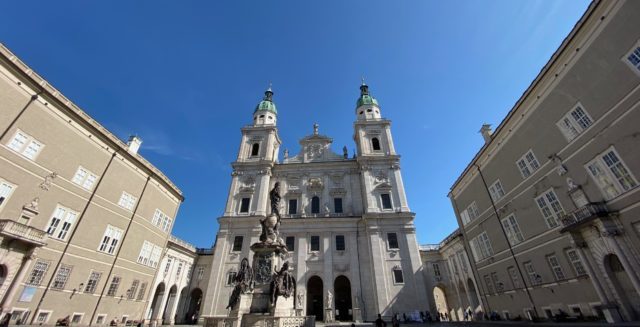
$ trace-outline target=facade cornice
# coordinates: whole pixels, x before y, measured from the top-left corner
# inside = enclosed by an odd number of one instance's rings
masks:
[[[391,120],[390,120],[382,118],[380,119],[374,119],[362,120],[358,120],[354,122],[354,126],[365,125],[383,125],[388,126],[386,125],[391,125]]]
[[[94,135],[99,138],[122,156],[138,166],[149,175],[156,177],[163,185],[181,201],[184,201],[184,197],[180,189],[167,177],[157,168],[140,155],[130,153],[126,144],[67,98],[58,90],[23,62],[3,44],[0,42],[0,63],[7,69],[18,76],[22,77],[20,82],[23,82],[39,96],[47,101],[82,125]]]

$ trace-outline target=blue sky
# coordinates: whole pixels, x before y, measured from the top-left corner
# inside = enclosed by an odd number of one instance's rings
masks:
[[[299,152],[298,140],[312,131],[312,123],[320,123],[320,132],[334,138],[333,149],[339,153],[344,145],[353,150],[353,121],[360,77],[364,75],[373,95],[379,100],[383,116],[391,120],[396,149],[402,156],[402,170],[411,209],[415,212],[419,243],[437,243],[458,226],[446,193],[484,141],[478,131],[483,123],[498,124],[555,51],[588,6],[585,0],[432,1],[67,1],[63,2],[13,1],[4,3],[0,16],[0,40],[41,75],[121,139],[135,132],[144,139],[141,154],[163,171],[182,189],[186,196],[172,233],[200,247],[211,246],[218,228],[216,218],[222,214],[230,181],[230,163],[237,157],[241,126],[251,123],[253,110],[271,80],[279,113],[279,134],[291,154]]]

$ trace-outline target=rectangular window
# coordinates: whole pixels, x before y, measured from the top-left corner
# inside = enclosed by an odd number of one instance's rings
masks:
[[[487,288],[489,294],[495,293],[493,286],[493,284],[489,275],[484,275],[483,278]]]
[[[37,322],[41,325],[47,322],[48,318],[49,318],[50,312],[39,311],[37,318]]]
[[[540,166],[535,156],[530,149],[526,154],[517,161],[517,165],[520,171],[523,178],[527,178],[540,167]]]
[[[14,136],[7,144],[8,147],[14,151],[24,156],[29,159],[34,160],[42,149],[44,145],[29,135],[19,130],[18,130]]]
[[[122,278],[118,276],[114,276],[108,289],[107,296],[116,296],[117,290],[118,290],[121,279]]]
[[[68,265],[62,264],[58,270],[55,277],[52,285],[52,289],[60,290],[64,289],[64,288],[72,270],[72,266]]]
[[[71,323],[76,324],[80,324],[84,315],[83,313],[74,313],[72,316]]]
[[[522,286],[519,279],[519,275],[517,270],[514,266],[510,266],[509,268],[508,266],[508,272],[512,281],[514,289],[518,289],[522,287]]]
[[[102,315],[98,315],[96,319],[96,324],[99,325],[104,324],[105,322],[106,314],[100,314]]]
[[[311,246],[310,251],[320,251],[320,240],[319,236],[311,236]]]
[[[235,236],[234,239],[232,251],[235,252],[239,252],[242,250],[243,242],[243,236]]]
[[[549,228],[554,228],[559,226],[558,222],[564,213],[564,211],[553,189],[549,189],[540,196],[534,199],[543,216],[548,227]]]
[[[495,202],[502,198],[505,194],[503,187],[500,181],[501,180],[496,180],[489,188],[490,195],[494,202]]]
[[[171,218],[158,209],[157,208],[152,219],[152,223],[157,227],[161,229],[166,232],[168,232],[171,226],[172,220]]]
[[[198,280],[202,280],[204,275],[205,269],[205,267],[201,266],[199,266],[197,272],[197,278]]]
[[[295,249],[295,237],[293,236],[287,236],[285,240],[286,246],[288,251],[294,251]]]
[[[345,239],[344,235],[336,235],[336,250],[339,251],[344,251],[346,248],[345,243]]]
[[[499,280],[497,272],[492,272],[491,274],[491,278],[496,289],[496,292],[501,292],[504,290],[503,283]]]
[[[84,292],[87,293],[93,294],[95,291],[102,274],[101,272],[92,271],[86,284]]]
[[[466,209],[467,214],[469,221],[471,221],[477,218],[480,214],[479,210],[475,201],[473,201]]]
[[[162,250],[162,248],[148,241],[144,241],[143,245],[140,252],[137,262],[141,264],[149,266],[155,268],[158,264]]]
[[[82,187],[87,190],[91,190],[93,187],[97,179],[97,176],[88,170],[80,166],[76,172],[76,173],[72,179],[72,182]]]
[[[3,206],[5,202],[6,203],[12,192],[15,186],[5,181],[0,179],[0,210]]]
[[[135,295],[139,285],[140,281],[136,279],[137,280],[133,280],[133,281],[130,288],[127,291],[127,298],[131,300],[132,299],[134,299]]]
[[[484,259],[493,255],[492,246],[485,231],[474,238],[470,242],[471,248],[476,262],[480,260]]]
[[[51,262],[38,259],[35,263],[31,272],[27,280],[26,284],[34,286],[39,286]]]
[[[385,209],[392,209],[392,204],[390,194],[386,193],[384,193],[380,195],[382,203],[382,208]]]
[[[77,216],[77,213],[67,208],[58,205],[54,211],[53,216],[50,221],[47,230],[47,232],[51,237],[62,240],[65,240],[67,235]]]
[[[106,229],[99,247],[98,251],[110,254],[114,254],[115,251],[122,236],[123,232],[122,230],[114,227],[109,224]]]
[[[628,64],[630,68],[632,68],[635,73],[639,75],[640,75],[640,42],[639,42],[630,50],[624,58],[626,63]]]
[[[335,213],[343,213],[343,207],[342,198],[334,198],[334,209]]]
[[[466,259],[463,251],[459,251],[457,254],[459,260],[461,264],[463,271],[467,271],[468,268],[467,267]]]
[[[242,198],[241,200],[240,213],[247,213],[249,212],[250,202],[250,198]]]
[[[139,301],[144,299],[145,294],[147,286],[147,284],[146,282],[141,284],[140,289],[138,295],[136,299],[137,300]]]
[[[549,255],[548,257],[547,255],[547,260],[552,271],[553,271],[556,281],[564,280],[565,279],[565,275],[560,265],[559,261],[555,255]]]
[[[298,203],[297,199],[289,199],[288,214],[293,215],[297,214],[297,203]]]
[[[502,224],[510,244],[515,245],[521,243],[524,239],[521,232],[516,219],[515,214],[512,214],[502,220]]]
[[[441,277],[441,274],[439,264],[435,263],[432,264],[432,265],[434,272],[434,276],[437,278]]]
[[[164,274],[165,276],[169,273],[170,269],[173,259],[173,257],[169,256],[168,255],[167,261],[165,267]]]
[[[234,281],[236,277],[237,273],[235,272],[229,272],[227,276],[227,286],[231,286],[234,285]]]
[[[537,274],[531,262],[525,262],[523,265],[532,285],[536,285],[541,284],[542,280],[540,275]]]
[[[404,283],[403,274],[402,270],[398,268],[394,269],[393,268],[394,282],[396,284],[402,284]]]
[[[587,170],[593,179],[599,187],[604,195],[605,199],[609,200],[634,188],[638,185],[637,179],[633,176],[624,162],[622,161],[614,148],[611,147],[595,158],[586,165]]]
[[[556,123],[565,137],[569,142],[576,138],[576,137],[594,123],[593,121],[586,111],[583,108],[581,104],[578,104],[562,118]]]
[[[128,210],[132,211],[134,207],[137,200],[134,196],[128,193],[123,191],[123,192],[120,199],[118,203],[118,205]]]
[[[388,247],[390,249],[399,249],[399,247],[397,235],[396,233],[387,233],[387,237]]]
[[[180,275],[182,271],[183,266],[183,262],[181,261],[179,261],[178,266],[176,272],[176,276],[180,276]]]
[[[587,275],[587,273],[582,263],[578,253],[576,249],[568,249],[570,250],[566,250],[566,253],[567,257],[571,263],[577,276],[580,276]]]

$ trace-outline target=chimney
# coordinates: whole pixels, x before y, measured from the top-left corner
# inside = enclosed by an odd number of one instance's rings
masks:
[[[480,132],[482,135],[485,141],[485,143],[489,143],[491,141],[492,137],[492,131],[491,126],[492,125],[484,123],[486,124],[483,124],[480,130]]]
[[[140,138],[136,135],[131,135],[127,143],[128,151],[133,154],[137,154],[140,147],[142,143],[142,139]]]

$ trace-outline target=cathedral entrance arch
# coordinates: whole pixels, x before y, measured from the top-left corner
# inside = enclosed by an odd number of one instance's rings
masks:
[[[162,299],[164,295],[165,289],[165,285],[164,283],[160,283],[156,288],[150,308],[149,317],[149,318],[153,320],[161,318],[159,310],[160,311],[162,308]]]
[[[345,275],[341,275],[336,278],[334,282],[335,302],[335,314],[336,320],[341,321],[352,321],[352,313],[351,292],[351,288],[349,279]]]
[[[6,266],[4,265],[0,265],[0,288],[4,283],[8,274],[7,271],[8,271]]]
[[[437,312],[441,320],[444,320],[444,317],[448,317],[449,313],[449,309],[444,286],[440,285],[434,287],[433,291],[434,301],[436,306]]]
[[[306,314],[309,316],[315,316],[317,321],[323,321],[323,282],[321,278],[317,276],[312,276],[307,283],[307,310]]]
[[[605,269],[610,280],[613,285],[614,290],[617,294],[623,308],[629,311],[627,320],[636,320],[640,315],[640,296],[636,291],[628,274],[617,255],[613,254],[609,254],[604,257],[604,263]]]

